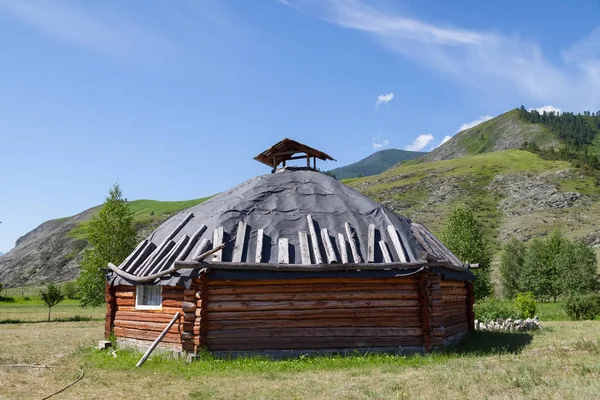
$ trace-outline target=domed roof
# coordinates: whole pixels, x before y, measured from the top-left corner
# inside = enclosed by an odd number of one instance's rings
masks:
[[[225,242],[226,247],[205,261],[213,265],[252,265],[258,269],[263,265],[293,265],[296,271],[318,266],[325,270],[330,266],[347,264],[348,268],[383,269],[432,263],[456,270],[467,270],[462,262],[453,255],[424,227],[396,214],[389,209],[327,175],[310,169],[286,168],[278,172],[253,178],[200,204],[175,215],[160,226],[118,267],[122,270],[136,276],[146,276],[168,270],[175,262],[190,261],[203,252]]]

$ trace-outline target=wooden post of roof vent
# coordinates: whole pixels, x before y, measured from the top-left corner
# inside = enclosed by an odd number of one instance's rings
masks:
[[[316,170],[316,160],[317,158],[324,161],[329,160],[336,161],[330,156],[323,152],[293,140],[286,138],[271,147],[255,157],[253,158],[262,163],[271,167],[274,173],[277,169],[278,165],[283,164],[283,168],[287,166],[287,161],[294,160],[306,159],[306,167],[310,169],[310,159],[313,158],[313,169]]]

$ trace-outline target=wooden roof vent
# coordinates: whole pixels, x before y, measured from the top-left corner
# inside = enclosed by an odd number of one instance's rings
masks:
[[[278,165],[283,163],[283,167],[286,167],[286,162],[290,160],[306,159],[306,168],[308,168],[316,170],[316,160],[317,158],[324,161],[328,160],[337,161],[324,152],[323,152],[293,140],[285,138],[268,149],[257,155],[254,159],[273,168],[274,173]],[[311,157],[313,160],[312,168],[310,161]]]

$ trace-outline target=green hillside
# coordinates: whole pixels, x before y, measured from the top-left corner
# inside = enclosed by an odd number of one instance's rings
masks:
[[[382,173],[400,162],[415,159],[427,153],[393,149],[387,149],[376,152],[359,161],[349,165],[331,170],[329,173],[334,175],[338,179],[346,179],[364,176],[370,176]]]
[[[552,161],[543,159],[536,154],[519,150],[507,150],[457,159],[398,166],[376,176],[343,181],[372,198],[385,204],[395,211],[425,225],[436,234],[440,234],[451,209],[455,204],[464,203],[473,208],[485,227],[486,234],[496,252],[500,249],[501,243],[513,234],[525,241],[557,229],[569,237],[589,241],[600,235],[600,192],[595,185],[593,178],[583,174],[566,161]]]
[[[520,118],[518,110],[511,110],[497,117],[466,130],[459,132],[446,143],[419,159],[422,162],[426,162],[452,159],[489,152],[521,148],[525,142],[535,142],[541,148],[558,147],[561,142],[556,134],[546,125],[539,123],[531,123]]]
[[[176,213],[201,203],[210,197],[196,199],[181,201],[167,201],[145,200],[137,200],[129,202],[129,206],[134,218],[135,229],[139,231],[148,227],[157,225]],[[70,236],[79,239],[85,239],[86,237],[89,219],[80,223],[69,232]],[[93,215],[100,209],[97,206]]]

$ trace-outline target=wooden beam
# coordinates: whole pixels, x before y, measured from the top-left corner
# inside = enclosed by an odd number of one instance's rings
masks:
[[[255,257],[255,262],[257,263],[262,263],[263,245],[264,229],[258,229],[257,232],[256,252]]]
[[[232,259],[233,262],[241,262],[243,253],[245,247],[245,243],[246,231],[247,225],[245,221],[239,221],[236,236]]]
[[[289,264],[289,242],[287,238],[279,238],[278,245],[278,263],[283,264]]]
[[[398,256],[399,261],[403,263],[408,261],[398,235],[394,226],[392,225],[388,225],[388,232],[391,239],[394,247]]]
[[[300,231],[299,234],[300,251],[301,255],[301,260],[302,264],[306,265],[311,264],[310,252],[308,243],[308,239],[307,232],[303,231]]]
[[[177,258],[177,261],[183,261],[189,254],[199,239],[207,229],[206,225],[202,224],[192,235],[186,247],[180,254]]]
[[[328,228],[325,228],[321,229],[321,236],[323,243],[327,260],[329,264],[335,263],[339,263],[337,258],[334,247],[330,239],[329,233],[327,229]]]
[[[151,242],[149,242],[140,253],[130,264],[128,268],[124,269],[124,271],[128,272],[132,272],[136,270],[140,266],[144,263],[144,262],[152,253],[156,248],[155,244]]]
[[[374,224],[370,224],[368,228],[368,232],[367,253],[367,262],[372,264],[375,260],[375,226]]]
[[[345,222],[345,228],[352,255],[354,260],[354,263],[362,263],[362,259],[357,249],[355,239],[356,239],[356,235],[354,231],[349,222]]]
[[[319,239],[315,229],[314,222],[310,213],[307,218],[312,246],[316,264],[323,264],[323,259],[320,250],[319,243]]]
[[[185,235],[180,238],[180,239],[169,253],[161,260],[157,264],[152,270],[147,273],[153,274],[162,270],[166,266],[172,264],[183,249],[189,241],[189,236]]]
[[[191,258],[192,261],[196,260],[199,256],[207,250],[210,244],[210,242],[206,237],[204,240],[203,238],[195,252],[193,254]]]
[[[385,241],[382,240],[378,242],[383,255],[384,261],[384,263],[392,263],[392,260],[390,255],[386,244]]]
[[[338,233],[338,244],[340,252],[341,260],[342,264],[347,264],[348,262],[348,254],[347,250],[346,241],[343,234],[342,233]]]
[[[122,263],[118,266],[120,269],[127,270],[127,268],[130,264],[143,250],[148,243],[148,240],[142,240],[136,247]]]
[[[139,361],[136,365],[136,367],[140,367],[147,359],[156,347],[179,318],[180,314],[181,313],[177,312],[169,323],[161,333],[152,344],[144,355]]]
[[[216,228],[213,233],[213,246],[216,246],[222,244],[223,240],[223,235],[224,233],[222,225],[221,227]],[[222,261],[222,251],[217,251],[219,252],[214,253],[212,259],[214,261]]]

